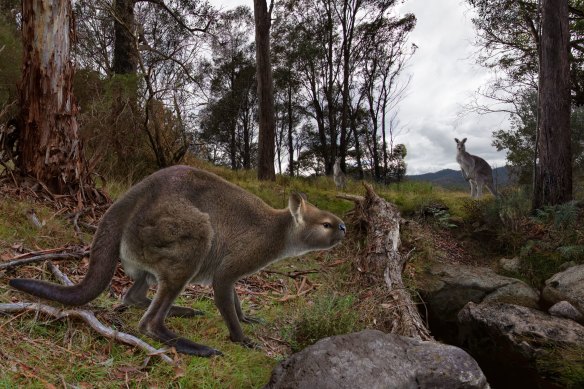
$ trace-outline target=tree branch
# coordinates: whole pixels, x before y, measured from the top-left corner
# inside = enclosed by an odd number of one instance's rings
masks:
[[[80,259],[84,257],[89,255],[89,251],[87,250],[80,252],[56,253],[34,255],[30,257],[21,259],[17,259],[7,262],[0,264],[0,270],[21,266],[31,263],[43,261],[47,260],[62,259]]]

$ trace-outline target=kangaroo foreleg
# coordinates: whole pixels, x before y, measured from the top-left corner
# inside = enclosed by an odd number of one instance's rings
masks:
[[[251,324],[254,323],[261,323],[260,319],[248,316],[243,313],[239,299],[234,287],[233,292],[233,296],[234,304],[237,316],[240,322]]]
[[[221,314],[228,328],[230,335],[230,340],[234,342],[240,343],[248,347],[255,347],[255,345],[249,338],[244,335],[240,324],[240,320],[238,312],[242,315],[239,299],[236,300],[240,308],[236,308],[234,284],[231,282],[215,279],[213,282],[213,286],[215,303]]]

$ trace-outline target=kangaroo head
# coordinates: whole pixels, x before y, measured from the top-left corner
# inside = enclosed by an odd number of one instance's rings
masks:
[[[460,142],[458,138],[454,138],[457,144],[457,150],[460,152],[465,152],[465,143],[467,140],[467,138],[465,138],[461,141]]]
[[[305,252],[316,250],[328,249],[336,245],[345,237],[346,231],[345,225],[341,219],[329,212],[321,210],[307,202],[306,196],[298,193],[291,193],[289,200],[289,209],[294,221],[294,232],[295,240],[294,245],[297,249]]]

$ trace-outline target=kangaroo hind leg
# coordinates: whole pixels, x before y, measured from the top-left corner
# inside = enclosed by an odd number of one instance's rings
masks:
[[[151,283],[149,279],[154,277],[146,272],[142,271],[135,275],[135,279],[134,283],[125,294],[122,301],[124,306],[144,308],[149,308],[151,301],[147,296],[147,292]],[[199,315],[203,315],[203,311],[195,310],[191,308],[172,305],[168,313],[168,316],[177,317],[191,317]]]
[[[180,293],[188,281],[188,277],[183,283],[177,284],[175,279],[170,282],[166,280],[159,280],[158,290],[148,309],[144,315],[140,322],[140,330],[147,335],[171,347],[175,347],[176,351],[180,353],[204,357],[209,357],[215,355],[222,355],[220,351],[204,345],[196,343],[188,339],[180,337],[165,326],[164,321],[171,308],[173,302]]]

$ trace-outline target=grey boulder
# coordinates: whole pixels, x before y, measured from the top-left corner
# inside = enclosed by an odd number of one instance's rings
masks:
[[[462,349],[435,342],[422,341],[374,330],[366,330],[361,332],[322,339],[315,344],[293,355],[276,367],[269,382],[264,388],[270,389],[299,388],[314,389],[365,388],[369,389],[384,388],[489,388],[487,381],[476,361]]]

